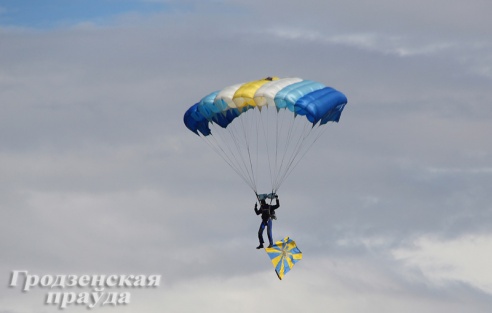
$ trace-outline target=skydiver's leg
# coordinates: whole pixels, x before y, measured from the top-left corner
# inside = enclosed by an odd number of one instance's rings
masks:
[[[263,234],[265,226],[265,223],[262,221],[259,228],[258,232],[258,236],[260,244],[263,244],[264,243]]]
[[[273,244],[272,228],[273,228],[272,222],[271,218],[268,222],[267,227],[267,232],[270,246],[274,245]]]
[[[260,249],[264,247],[263,244],[264,242],[263,237],[263,233],[265,226],[265,222],[264,224],[263,220],[258,231],[258,236],[260,244],[259,245],[256,249]]]

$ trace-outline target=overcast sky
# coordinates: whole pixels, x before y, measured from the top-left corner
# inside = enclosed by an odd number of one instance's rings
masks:
[[[4,287],[0,289],[0,313],[59,312],[58,306],[44,304],[49,288],[38,286],[25,293],[18,287],[8,287],[13,270],[25,270],[34,275],[162,275],[158,288],[126,288],[106,291],[131,292],[131,304],[96,306],[94,312],[269,312],[406,313],[489,313],[492,304],[492,148],[490,136],[492,132],[492,3],[488,0],[343,1],[195,0],[74,0],[68,1],[1,0],[0,7],[0,274]],[[274,223],[274,238],[292,237],[303,253],[303,259],[279,282],[265,251],[255,249],[260,219],[254,213],[255,194],[202,140],[186,129],[182,121],[184,112],[204,95],[232,84],[260,79],[267,76],[296,77],[318,81],[342,91],[349,99],[339,123],[333,123],[280,189],[279,219]],[[65,312],[87,312],[85,305],[70,305]],[[78,292],[93,292],[90,288],[74,289]]]

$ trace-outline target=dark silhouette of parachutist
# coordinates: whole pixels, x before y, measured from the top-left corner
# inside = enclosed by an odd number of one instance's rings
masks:
[[[260,200],[260,208],[258,209],[256,202],[254,209],[256,214],[259,215],[261,214],[262,221],[259,228],[258,232],[258,236],[260,244],[257,248],[258,249],[264,248],[263,247],[264,242],[263,237],[263,233],[266,226],[267,228],[267,232],[268,236],[269,244],[268,248],[272,247],[273,243],[272,228],[272,219],[276,219],[275,210],[280,206],[278,197],[279,196],[275,195],[276,203],[275,205],[270,205],[266,203],[265,199]]]

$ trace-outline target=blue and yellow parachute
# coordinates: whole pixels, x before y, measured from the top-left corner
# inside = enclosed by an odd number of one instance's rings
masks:
[[[287,78],[269,77],[264,79],[233,85],[211,93],[189,108],[184,115],[184,122],[187,128],[204,139],[250,187],[256,193],[261,189],[276,193],[280,186],[324,130],[324,125],[330,121],[338,122],[347,100],[346,96],[335,89],[314,81],[297,78]]]

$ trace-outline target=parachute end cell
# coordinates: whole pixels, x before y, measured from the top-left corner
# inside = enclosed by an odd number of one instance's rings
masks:
[[[203,136],[207,136],[211,134],[211,131],[209,126],[210,120],[207,119],[199,109],[199,104],[201,103],[197,103],[190,108],[184,113],[183,121],[186,127],[193,132],[198,135],[200,132]]]

